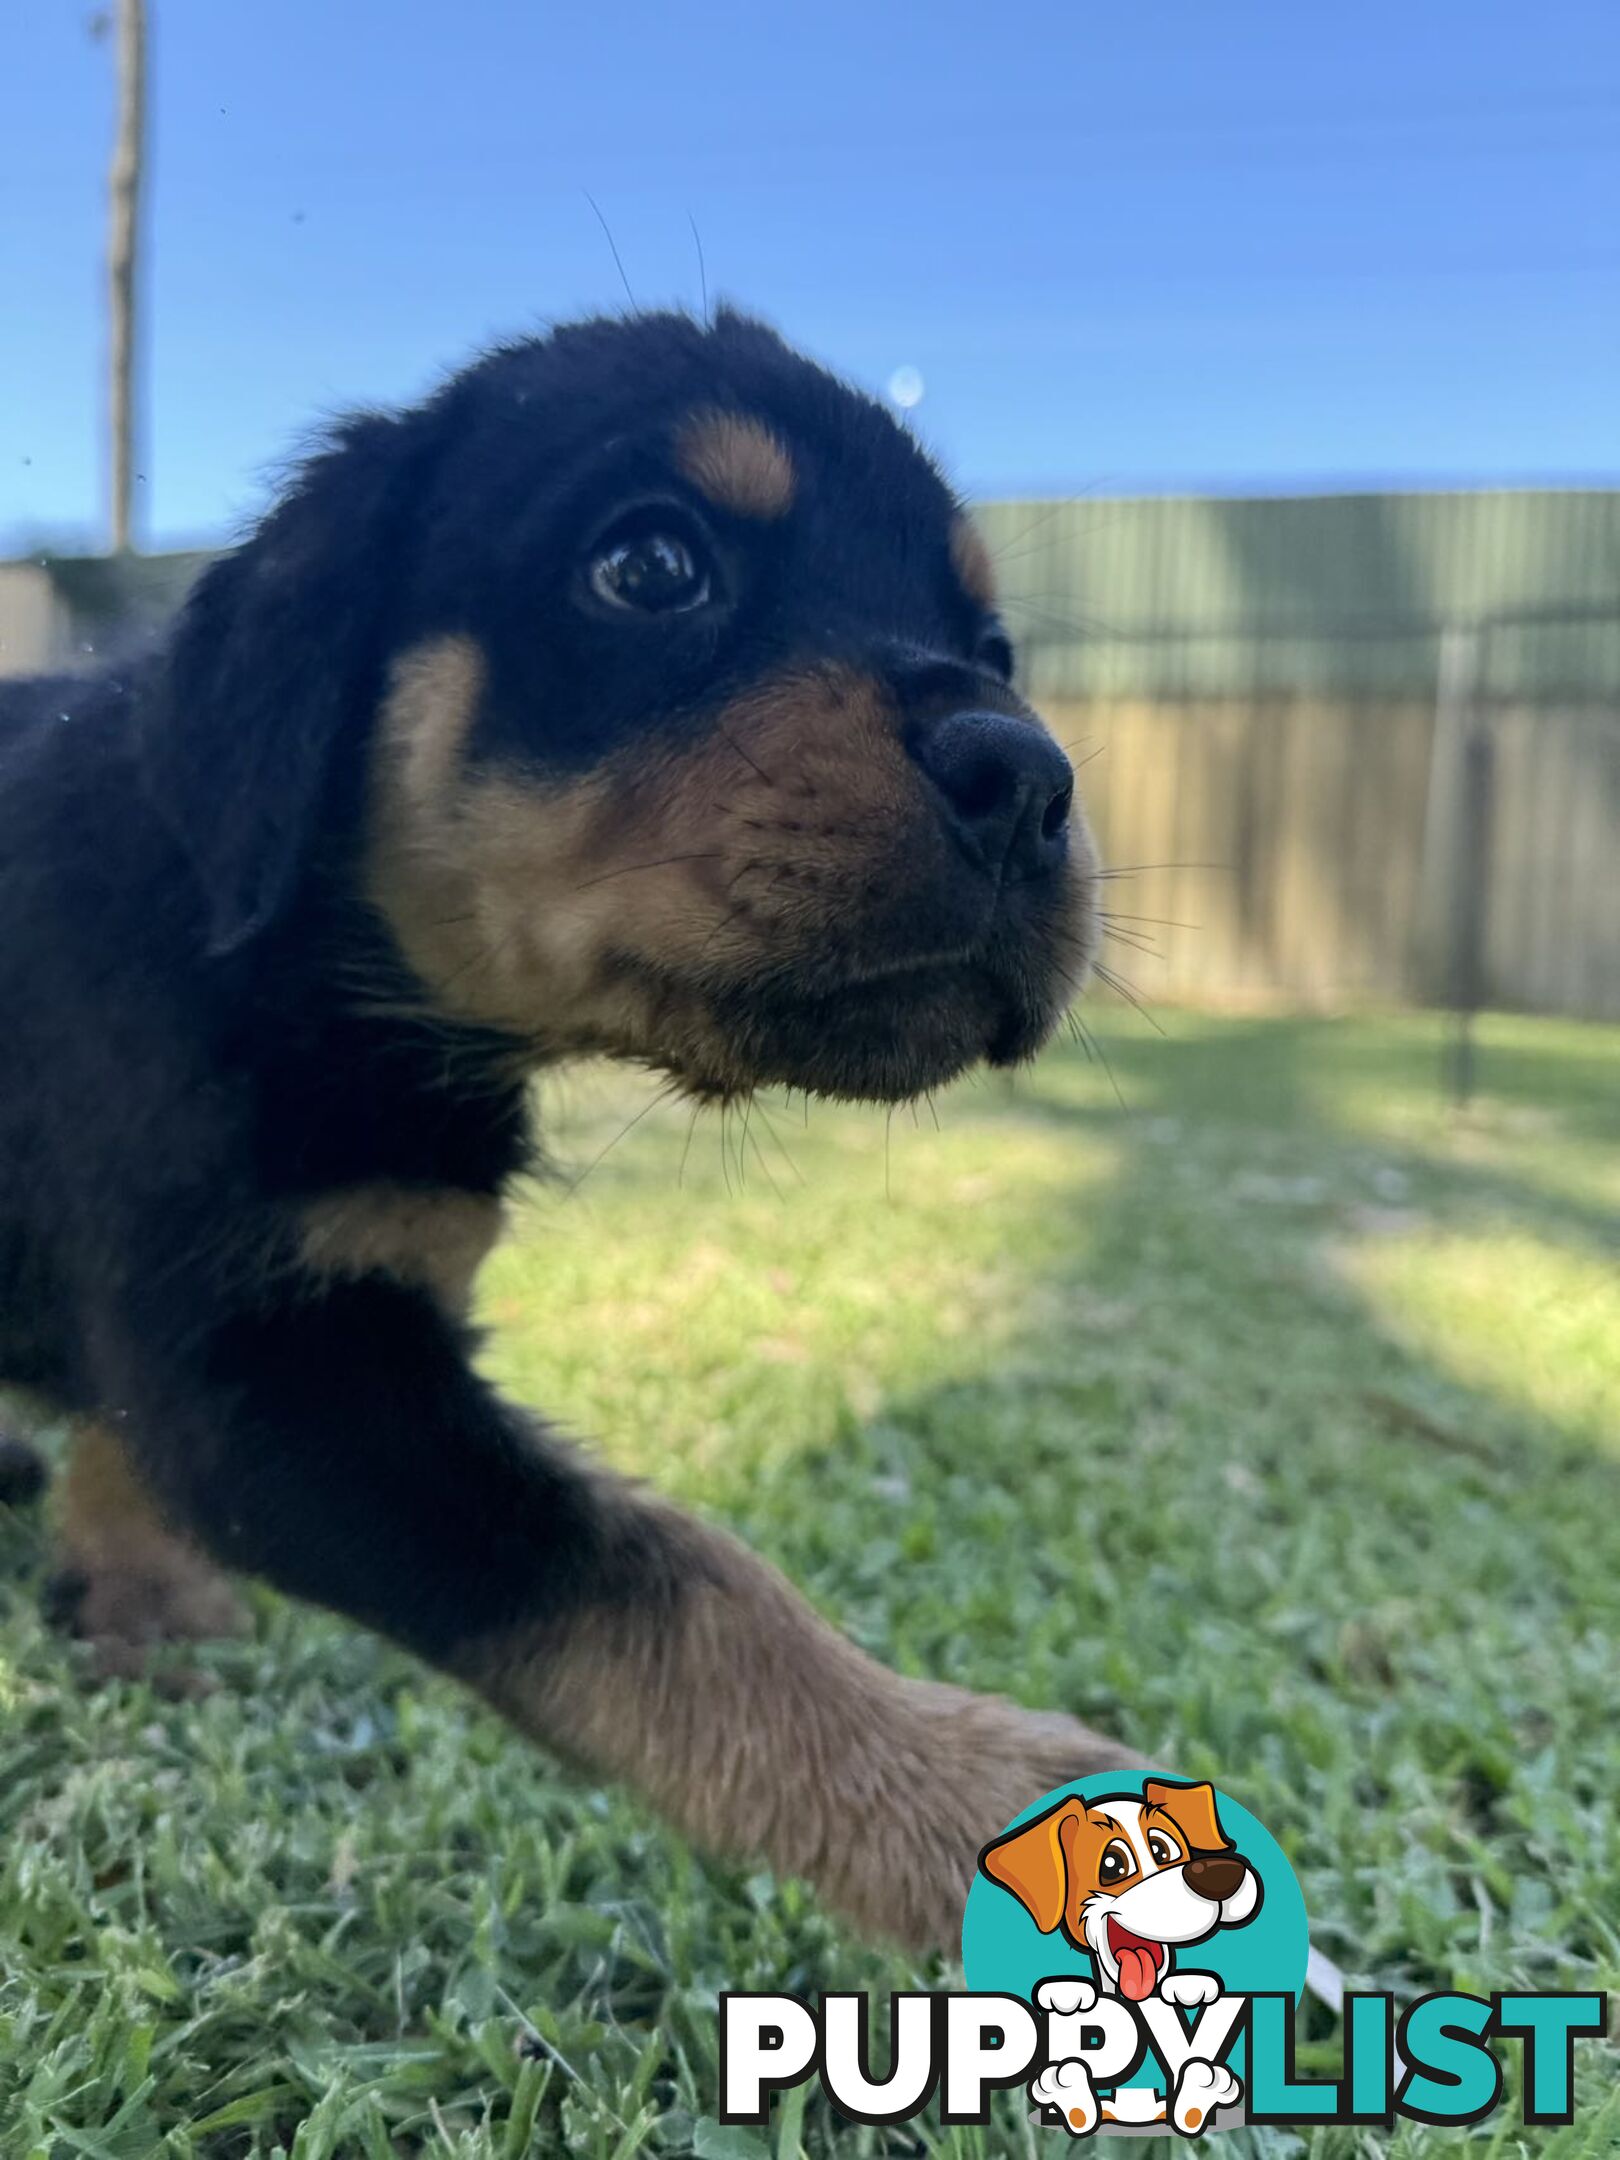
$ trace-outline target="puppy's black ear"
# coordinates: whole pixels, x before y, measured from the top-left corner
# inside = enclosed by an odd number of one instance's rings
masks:
[[[172,638],[157,691],[140,722],[139,753],[144,785],[193,868],[201,896],[209,955],[229,954],[266,928],[291,897],[319,820],[327,783],[345,741],[357,742],[376,704],[382,670],[385,611],[392,591],[390,543],[413,466],[406,423],[368,416],[345,426],[328,449],[305,466],[292,489],[249,541],[211,567],[194,587]]]

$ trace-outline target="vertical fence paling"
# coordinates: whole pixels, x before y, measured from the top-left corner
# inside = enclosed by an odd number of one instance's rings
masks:
[[[1492,738],[1481,703],[1486,626],[1460,625],[1447,628],[1441,639],[1428,799],[1424,831],[1424,866],[1437,901],[1436,944],[1442,956],[1441,998],[1453,1018],[1443,1053],[1443,1082],[1456,1104],[1466,1104],[1474,1091],[1474,1021],[1485,994],[1483,963],[1489,869]]]

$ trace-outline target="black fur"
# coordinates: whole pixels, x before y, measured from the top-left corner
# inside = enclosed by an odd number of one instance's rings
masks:
[[[741,687],[793,659],[839,660],[970,703],[999,689],[996,628],[948,570],[953,498],[929,462],[883,412],[797,357],[759,325],[725,314],[710,328],[672,315],[588,324],[495,353],[403,418],[363,418],[334,439],[247,543],[206,572],[161,653],[128,672],[4,686],[0,727],[0,1377],[41,1387],[61,1405],[114,1419],[164,1506],[219,1557],[451,1662],[458,1644],[596,1598],[665,1595],[651,1555],[624,1550],[574,1468],[472,1374],[461,1329],[421,1291],[383,1278],[322,1283],[303,1271],[292,1226],[297,1204],[376,1180],[496,1195],[530,1160],[529,1108],[510,1042],[474,1028],[410,1017],[422,994],[357,887],[367,749],[392,658],[436,634],[473,638],[488,664],[470,754],[567,777],[631,742],[688,736]],[[764,416],[799,453],[794,515],[745,536],[709,519],[722,564],[750,555],[726,617],[625,628],[579,606],[573,567],[585,542],[626,500],[670,489],[668,436],[683,415],[713,405]]]

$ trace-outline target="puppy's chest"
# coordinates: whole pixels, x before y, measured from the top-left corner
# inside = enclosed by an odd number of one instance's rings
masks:
[[[527,1125],[521,1113],[486,1102],[463,1103],[437,1089],[401,1090],[396,1081],[363,1089],[351,1071],[340,1088],[281,1086],[263,1108],[261,1181],[267,1195],[293,1221],[302,1265],[326,1281],[378,1275],[429,1291],[452,1316],[465,1314],[474,1276],[503,1229],[500,1191],[528,1156]]]
[[[380,1276],[427,1290],[454,1317],[465,1314],[474,1276],[502,1230],[501,1191],[531,1156],[530,1126],[521,1089],[459,1093],[450,1072],[423,1070],[410,1054],[353,1039],[321,1042],[317,1053],[283,1059],[262,1072],[257,1098],[256,1167],[261,1194],[292,1220],[302,1265],[324,1281]]]
[[[327,1281],[379,1276],[429,1292],[447,1314],[458,1319],[466,1317],[476,1274],[504,1228],[501,1203],[494,1197],[452,1189],[378,1183],[352,1186],[304,1204],[294,1212],[301,1263],[313,1275]]]

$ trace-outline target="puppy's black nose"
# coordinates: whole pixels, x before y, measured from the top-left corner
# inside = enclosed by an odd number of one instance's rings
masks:
[[[1063,858],[1073,793],[1073,776],[1068,760],[1044,728],[1034,721],[996,713],[954,713],[930,724],[913,742],[913,755],[944,798],[955,826],[989,868],[1028,878],[1054,868]]]
[[[1198,1895],[1220,1904],[1237,1893],[1248,1870],[1246,1862],[1238,1856],[1196,1856],[1187,1862],[1184,1872],[1186,1882]]]

